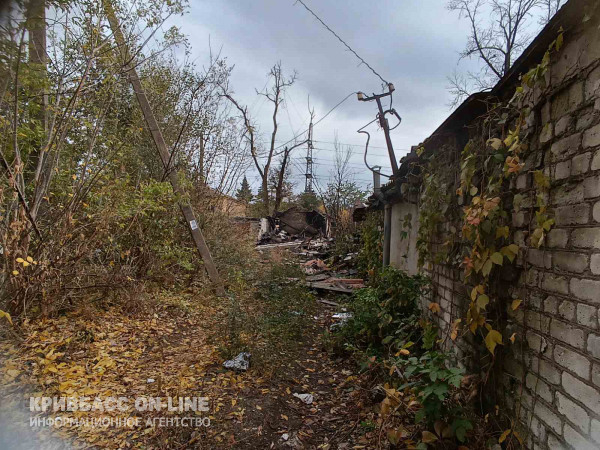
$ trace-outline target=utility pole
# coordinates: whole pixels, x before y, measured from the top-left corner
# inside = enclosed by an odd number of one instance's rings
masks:
[[[307,143],[306,169],[305,178],[306,176],[305,187],[305,193],[313,193],[313,189],[312,185],[313,179],[313,145],[312,140],[313,126],[312,119],[309,127],[309,131]]]
[[[123,61],[124,67],[134,91],[147,126],[150,132],[174,192],[180,198],[179,205],[193,239],[211,280],[214,285],[217,295],[222,296],[226,295],[223,285],[218,272],[197,221],[193,210],[188,200],[183,200],[185,196],[178,179],[177,171],[170,170],[170,154],[157,121],[154,115],[138,75],[136,70],[134,61],[131,56],[112,4],[110,0],[103,0],[103,5]]]
[[[367,98],[364,93],[360,92],[357,93],[358,100],[367,102],[375,100],[379,111],[377,116],[380,125],[384,132],[389,156],[392,169],[392,179],[398,175],[398,165],[390,135],[390,130],[388,121],[385,117],[385,115],[390,113],[400,120],[401,120],[396,111],[392,108],[384,111],[382,106],[381,99],[388,96],[391,98],[392,94],[395,89],[393,83],[388,83],[388,92],[383,94],[374,94]]]

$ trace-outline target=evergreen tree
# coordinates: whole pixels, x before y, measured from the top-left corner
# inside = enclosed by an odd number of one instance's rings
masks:
[[[236,192],[236,198],[247,203],[251,202],[254,196],[253,195],[249,184],[246,177],[245,175],[242,181],[240,189]]]

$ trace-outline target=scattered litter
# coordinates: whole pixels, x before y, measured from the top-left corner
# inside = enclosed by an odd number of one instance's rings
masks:
[[[339,313],[336,313],[332,315],[332,318],[343,322],[347,322],[349,319],[353,317],[353,314],[350,312],[343,312]]]
[[[148,384],[156,382],[155,381],[155,379],[151,378],[148,378],[147,381]]]
[[[222,365],[226,368],[238,371],[245,371],[249,369],[250,364],[250,360],[251,354],[247,352],[242,352],[237,355],[234,359],[225,361]]]
[[[303,264],[305,273],[311,275],[317,274],[324,271],[328,271],[329,267],[320,259],[312,259]]]
[[[283,441],[287,441],[289,438],[289,434],[287,433],[283,433],[285,434],[282,434],[281,438]]]
[[[298,398],[303,402],[308,405],[312,404],[314,398],[312,394],[302,394],[294,393],[293,396]]]
[[[336,323],[332,324],[330,328],[332,330],[342,327],[353,317],[353,314],[349,312],[340,312],[342,313],[337,313],[332,315],[332,319],[336,320]]]

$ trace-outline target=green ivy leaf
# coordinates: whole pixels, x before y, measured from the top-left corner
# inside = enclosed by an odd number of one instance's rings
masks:
[[[492,254],[490,258],[493,263],[497,265],[502,265],[503,263],[503,256],[500,252],[496,252]]]
[[[490,273],[492,269],[493,265],[493,263],[491,259],[488,259],[485,263],[482,268],[482,272],[483,276],[488,276]]]
[[[477,300],[477,307],[480,309],[485,309],[486,307],[489,302],[489,298],[487,295],[483,294],[484,295],[480,295]]]

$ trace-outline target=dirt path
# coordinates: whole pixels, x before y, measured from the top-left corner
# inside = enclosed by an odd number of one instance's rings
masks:
[[[251,371],[238,377],[239,382],[224,392],[224,399],[230,400],[222,414],[217,414],[214,426],[211,431],[217,431],[216,435],[207,435],[208,440],[223,444],[223,448],[312,448],[335,449],[372,447],[371,436],[364,436],[365,428],[359,424],[369,422],[365,406],[369,396],[367,390],[361,387],[362,381],[356,374],[356,366],[345,358],[337,358],[326,351],[320,341],[322,333],[331,323],[331,315],[337,311],[320,304],[312,329],[307,334],[307,338],[295,352],[296,359],[280,369],[271,380],[253,379]],[[293,394],[310,394],[314,398],[308,405]],[[207,375],[219,377],[219,370]],[[235,400],[235,406],[231,407],[231,400]]]
[[[23,326],[23,343],[1,342],[3,351],[10,356],[0,369],[3,385],[3,404],[12,403],[13,409],[3,418],[9,422],[3,436],[11,435],[12,448],[44,447],[51,433],[52,443],[60,436],[65,448],[162,448],[166,449],[217,448],[263,449],[268,448],[311,448],[334,449],[375,447],[377,439],[370,430],[370,401],[366,381],[357,375],[355,365],[346,359],[326,352],[321,341],[322,332],[330,326],[332,314],[340,311],[319,302],[300,342],[296,342],[274,370],[265,372],[255,360],[248,372],[237,373],[223,369],[218,343],[212,339],[217,332],[215,318],[225,306],[209,299],[203,304],[191,295],[187,298],[162,299],[149,307],[130,312],[114,306],[105,310],[81,311],[57,319],[36,321]],[[183,427],[101,428],[79,427],[53,431],[32,429],[29,424],[28,396],[42,394],[46,396],[173,396],[208,396],[210,426],[197,428]],[[305,403],[293,394],[311,394],[312,402]],[[69,413],[73,418],[84,413]],[[145,419],[153,414],[141,413]]]

